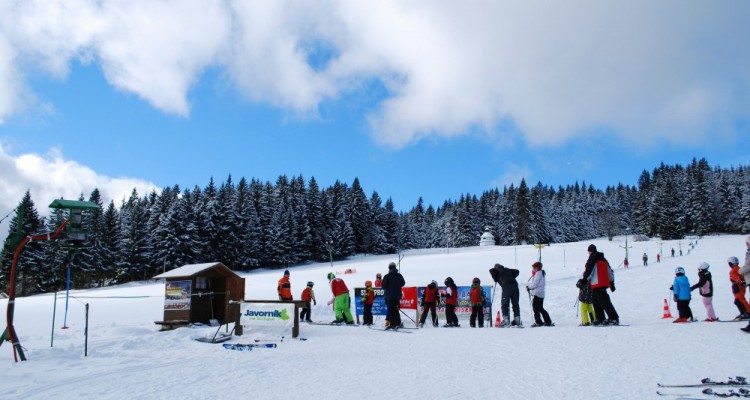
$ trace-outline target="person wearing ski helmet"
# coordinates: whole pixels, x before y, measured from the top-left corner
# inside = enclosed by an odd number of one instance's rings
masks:
[[[471,306],[470,325],[473,329],[478,325],[479,328],[483,328],[484,322],[484,314],[483,309],[486,304],[483,288],[481,287],[481,283],[479,277],[473,278],[470,290],[470,300]]]
[[[375,288],[379,288],[382,287],[382,277],[381,273],[377,273],[376,276],[376,278],[374,282],[374,286]]]
[[[458,291],[457,287],[455,283],[451,277],[447,277],[444,282],[446,288],[445,299],[446,315],[446,319],[447,323],[443,327],[459,327],[458,319],[455,312],[455,308],[457,304],[458,295]]]
[[[596,319],[592,325],[619,325],[619,317],[613,305],[607,292],[607,288],[615,292],[614,279],[614,275],[609,263],[601,252],[597,252],[596,245],[592,244],[588,246],[589,257],[585,265],[585,270],[583,274],[583,279],[589,282],[593,295],[593,305]]]
[[[300,321],[312,322],[311,317],[311,301],[315,305],[317,305],[313,289],[314,284],[312,281],[308,281],[306,287],[303,291],[301,295],[301,299],[306,302],[300,313],[299,317]]]
[[[691,298],[690,291],[691,291],[689,281],[685,275],[685,271],[683,267],[677,267],[675,270],[675,278],[673,284],[670,288],[674,294],[674,300],[677,304],[679,316],[673,323],[677,323],[692,322],[694,319],[689,304]]]
[[[350,310],[350,301],[348,288],[345,283],[341,278],[337,278],[333,273],[329,273],[327,277],[329,281],[334,298],[329,304],[332,302],[334,305],[334,319],[333,323],[338,324],[344,322],[349,325],[355,324]]]
[[[395,263],[391,262],[388,267],[389,272],[383,277],[382,286],[386,303],[388,327],[385,329],[397,329],[402,327],[399,309],[402,295],[402,289],[405,285],[405,281],[403,277],[398,271]]]
[[[367,280],[365,283],[365,288],[362,295],[361,300],[363,307],[363,324],[369,326],[373,324],[373,320],[372,309],[375,297],[375,291],[372,285],[372,281]]]
[[[291,289],[290,278],[289,280],[290,274],[289,270],[285,270],[282,278],[278,281],[277,290],[278,295],[280,300],[286,301],[293,300]]]
[[[739,311],[739,315],[733,319],[736,321],[750,319],[750,305],[745,297],[746,287],[744,275],[739,272],[739,259],[733,256],[728,258],[727,262],[728,262],[730,269],[729,276],[731,283],[732,292],[735,298],[734,303]]]
[[[550,316],[543,306],[545,294],[545,288],[546,284],[545,279],[546,272],[542,268],[543,266],[541,262],[535,262],[532,266],[532,276],[531,281],[527,286],[527,290],[532,297],[532,308],[535,322],[531,327],[548,326],[553,326]]]
[[[746,256],[744,265],[737,271],[744,276],[750,276],[750,236],[748,236],[745,241],[746,245]],[[745,332],[750,333],[750,321],[747,326],[743,328],[739,328]]]
[[[712,277],[709,268],[709,263],[703,262],[698,265],[698,270],[699,282],[690,287],[691,291],[699,288],[699,292],[702,297],[703,303],[707,313],[707,318],[703,321],[708,322],[719,321],[715,314],[712,304],[713,288]]]
[[[422,312],[419,323],[419,327],[423,327],[427,317],[428,311],[430,312],[432,324],[435,328],[439,326],[439,322],[436,310],[437,305],[440,295],[437,283],[434,279],[426,286],[421,300]]]
[[[519,274],[519,270],[507,268],[497,262],[489,271],[494,281],[501,286],[501,308],[502,318],[501,327],[505,327],[509,325],[514,326],[522,326],[520,314],[519,293],[518,283],[516,279]],[[514,317],[510,322],[510,307],[511,303]]]

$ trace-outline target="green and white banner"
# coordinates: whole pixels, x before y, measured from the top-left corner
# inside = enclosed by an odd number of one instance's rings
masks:
[[[245,328],[257,326],[293,327],[294,323],[294,304],[262,303],[243,303],[240,308],[241,312],[240,324]]]

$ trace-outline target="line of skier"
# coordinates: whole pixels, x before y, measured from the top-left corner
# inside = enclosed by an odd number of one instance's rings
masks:
[[[619,325],[619,316],[607,292],[616,290],[614,272],[603,254],[592,243],[587,249],[589,254],[582,277],[577,282],[582,326],[596,325]],[[386,276],[377,273],[374,287],[371,281],[365,281],[365,291],[361,299],[364,310],[363,324],[373,325],[372,307],[375,297],[374,288],[383,288],[387,313],[386,322],[388,330],[402,327],[400,305],[405,280],[394,262],[390,262]],[[706,322],[718,321],[712,304],[713,284],[708,263],[703,262],[698,265],[699,282],[691,286],[683,267],[676,267],[674,284],[670,287],[680,315],[674,322],[679,323],[695,320],[689,306],[692,291],[698,289],[707,313]],[[424,309],[418,324],[422,328],[430,314],[432,326],[439,326],[437,307],[442,301],[446,308],[446,327],[460,327],[455,310],[458,300],[458,288],[451,277],[447,277],[444,282],[446,289],[444,294],[440,293],[437,282],[433,280],[426,286],[420,305]],[[495,264],[489,271],[492,278],[501,288],[501,326],[523,326],[520,315],[518,270]],[[747,284],[745,278],[750,272],[750,235],[746,239],[746,256],[744,266],[740,267],[738,257],[728,257],[734,302],[740,312],[734,320],[750,320],[750,304],[745,297]],[[544,306],[546,273],[541,262],[535,262],[532,266],[532,277],[526,286],[534,317],[534,326],[555,326]],[[327,277],[334,297],[329,303],[334,305],[334,323],[354,324],[350,309],[349,291],[344,281],[330,272]],[[483,327],[486,302],[480,279],[476,276],[472,281],[469,297],[472,312],[469,319],[471,327]],[[308,302],[301,314],[301,319],[310,322],[310,301],[316,304],[313,289],[313,282],[308,282],[301,299]],[[279,300],[292,300],[288,269],[278,283]],[[742,329],[750,334],[750,323]],[[510,319],[511,309],[514,315]]]
[[[701,262],[698,267],[698,283],[691,286],[689,280],[685,274],[685,268],[680,266],[675,269],[675,279],[670,289],[673,293],[673,298],[677,305],[679,316],[674,322],[681,323],[696,321],[689,305],[692,291],[698,289],[707,314],[706,322],[719,321],[712,306],[713,290],[713,283],[709,263]],[[735,305],[740,313],[733,319],[735,321],[750,320],[750,304],[745,297],[747,284],[746,276],[750,273],[750,235],[746,239],[746,257],[744,265],[740,267],[739,260],[736,256],[732,256],[727,259],[729,270],[729,277]],[[750,321],[747,326],[740,330],[750,333]]]

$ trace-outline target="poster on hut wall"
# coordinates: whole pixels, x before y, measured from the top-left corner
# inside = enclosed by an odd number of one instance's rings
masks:
[[[165,303],[164,310],[189,310],[191,301],[191,280],[186,280],[184,281],[176,281],[166,282],[165,287]]]

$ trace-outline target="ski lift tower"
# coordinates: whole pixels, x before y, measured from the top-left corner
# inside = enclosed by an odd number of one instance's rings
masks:
[[[75,247],[83,245],[90,233],[84,217],[92,211],[100,208],[98,204],[91,202],[63,200],[59,199],[52,202],[49,207],[55,209],[65,219],[53,233],[47,233],[38,235],[24,236],[22,231],[24,223],[24,214],[23,209],[20,205],[17,210],[17,219],[16,230],[11,238],[11,246],[16,248],[12,261],[9,279],[9,287],[7,311],[7,327],[0,337],[0,345],[6,341],[10,341],[13,348],[14,357],[16,362],[26,360],[24,352],[14,328],[13,323],[15,300],[15,273],[18,259],[25,245],[30,242],[35,241],[61,240],[65,241],[67,246]]]

